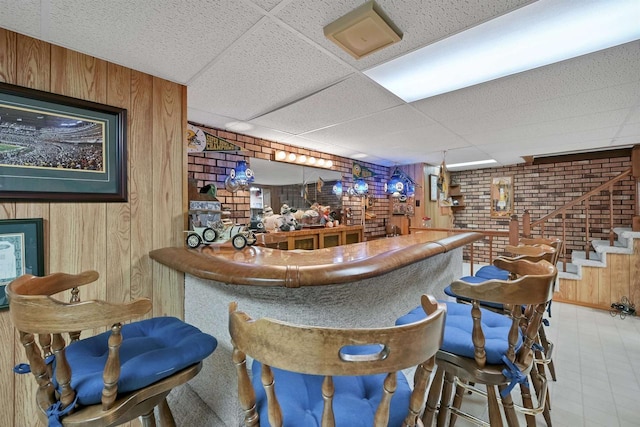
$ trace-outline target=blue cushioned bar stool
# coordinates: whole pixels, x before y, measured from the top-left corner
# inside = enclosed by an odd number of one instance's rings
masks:
[[[155,426],[154,407],[158,406],[161,426],[176,426],[165,397],[173,388],[185,383],[200,371],[203,360],[215,350],[217,343],[215,338],[174,317],[155,317],[124,324],[124,322],[139,319],[151,310],[151,300],[143,298],[124,303],[113,303],[96,300],[79,302],[78,287],[98,280],[98,272],[88,271],[77,275],[57,273],[42,277],[24,275],[11,282],[5,290],[9,299],[11,320],[19,332],[29,363],[16,366],[16,373],[32,373],[38,384],[37,401],[38,415],[52,427],[61,426],[115,426],[139,417],[143,426]],[[71,290],[71,303],[62,302],[51,296],[66,290]],[[84,339],[80,339],[81,331],[105,331]]]
[[[426,390],[433,364],[433,359],[441,344],[445,315],[445,304],[439,304],[431,297],[422,296],[421,319],[406,325],[369,329],[346,329],[296,325],[266,318],[253,320],[245,313],[238,311],[235,303],[230,304],[229,329],[234,348],[233,361],[237,367],[239,399],[245,413],[245,426],[304,427],[320,426],[359,427],[415,426],[423,409]],[[417,366],[413,391],[400,370]],[[246,366],[246,355],[254,359],[251,379]]]
[[[444,426],[450,413],[450,425],[454,424],[458,415],[479,425],[501,426],[503,421],[502,406],[508,426],[518,425],[516,408],[531,418],[544,410],[547,393],[546,380],[541,375],[531,379],[539,388],[536,407],[534,407],[528,383],[528,378],[533,366],[533,354],[537,332],[546,306],[552,297],[556,268],[547,261],[532,262],[525,260],[513,260],[498,258],[495,265],[516,274],[518,278],[510,281],[492,279],[476,283],[454,281],[451,286],[455,293],[471,299],[471,304],[448,302],[443,344],[436,356],[436,373],[430,388],[425,410],[422,420],[425,426],[430,426],[437,411],[437,426]],[[460,409],[465,390],[481,394],[487,398],[489,423],[465,412]],[[504,305],[507,315],[502,314],[480,307],[480,299]],[[424,315],[417,309],[396,320],[397,325],[415,321]],[[522,406],[514,405],[510,389],[519,384],[524,401]],[[485,384],[486,391],[470,384]],[[455,398],[451,400],[455,384]]]

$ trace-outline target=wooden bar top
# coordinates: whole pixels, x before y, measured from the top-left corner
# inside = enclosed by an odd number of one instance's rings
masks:
[[[482,238],[482,234],[473,232],[457,234],[435,240],[429,232],[420,232],[413,234],[379,239],[365,242],[314,250],[283,250],[253,246],[247,247],[240,251],[225,246],[213,245],[190,249],[186,247],[169,247],[150,251],[150,257],[158,262],[182,272],[204,279],[213,280],[227,284],[242,285],[292,287],[327,285],[352,282],[363,279],[382,275],[402,267],[471,243]]]

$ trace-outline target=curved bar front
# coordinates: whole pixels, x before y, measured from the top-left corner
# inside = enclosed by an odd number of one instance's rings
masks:
[[[254,318],[269,317],[300,324],[336,327],[377,327],[393,325],[396,318],[419,305],[421,295],[427,293],[444,300],[444,288],[462,275],[462,248],[483,236],[479,233],[465,233],[439,238],[428,231],[414,234],[310,251],[287,251],[258,247],[248,247],[241,251],[212,246],[193,250],[182,248],[166,248],[153,251],[149,255],[155,260],[185,273],[185,320],[218,338],[218,348],[205,362],[201,373],[190,381],[190,386],[212,409],[225,425],[241,425],[243,417],[237,398],[237,383],[227,320],[229,303],[236,300],[239,311],[245,311]]]
[[[432,239],[429,232],[425,232],[402,236],[315,250],[282,250],[252,246],[239,251],[227,246],[203,246],[195,250],[184,247],[172,247],[154,250],[149,253],[151,258],[165,265],[197,277],[229,284],[243,285],[297,287],[327,285],[352,282],[382,275],[424,259],[470,243],[482,237],[479,233],[467,233],[457,234],[437,240]]]

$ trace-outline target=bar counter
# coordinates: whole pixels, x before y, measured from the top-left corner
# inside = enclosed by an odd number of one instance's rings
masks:
[[[445,299],[444,288],[462,275],[462,252],[464,246],[482,238],[481,233],[466,233],[449,236],[438,232],[425,231],[411,234],[316,250],[282,250],[252,246],[239,251],[221,246],[211,246],[192,249],[182,247],[158,249],[149,253],[152,259],[185,273],[185,320],[217,338],[219,347],[205,362],[202,371],[188,384],[228,427],[242,424],[242,413],[238,404],[236,372],[231,357],[232,352],[227,319],[229,302],[237,301],[239,311],[244,311],[254,318],[269,317],[300,324],[333,327],[380,327],[393,325],[396,318],[419,305],[422,293]]]
[[[253,246],[237,251],[233,247],[221,245],[202,246],[196,249],[191,249],[184,247],[173,247],[158,249],[150,252],[150,258],[175,269],[203,279],[212,280],[228,284],[266,286],[282,286],[290,288],[305,286],[317,286],[352,282],[381,275],[424,259],[468,244],[483,237],[478,233],[461,233],[435,240],[429,231],[316,250],[282,250]]]

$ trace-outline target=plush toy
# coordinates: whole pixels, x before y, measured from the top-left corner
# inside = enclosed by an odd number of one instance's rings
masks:
[[[285,231],[292,231],[301,229],[301,226],[295,218],[294,213],[295,215],[296,209],[290,208],[287,204],[283,204],[281,208],[281,219],[280,230]]]
[[[280,228],[281,222],[281,215],[274,215],[272,207],[266,206],[263,210],[263,216],[262,221],[264,225],[264,229],[268,232],[276,231]]]

